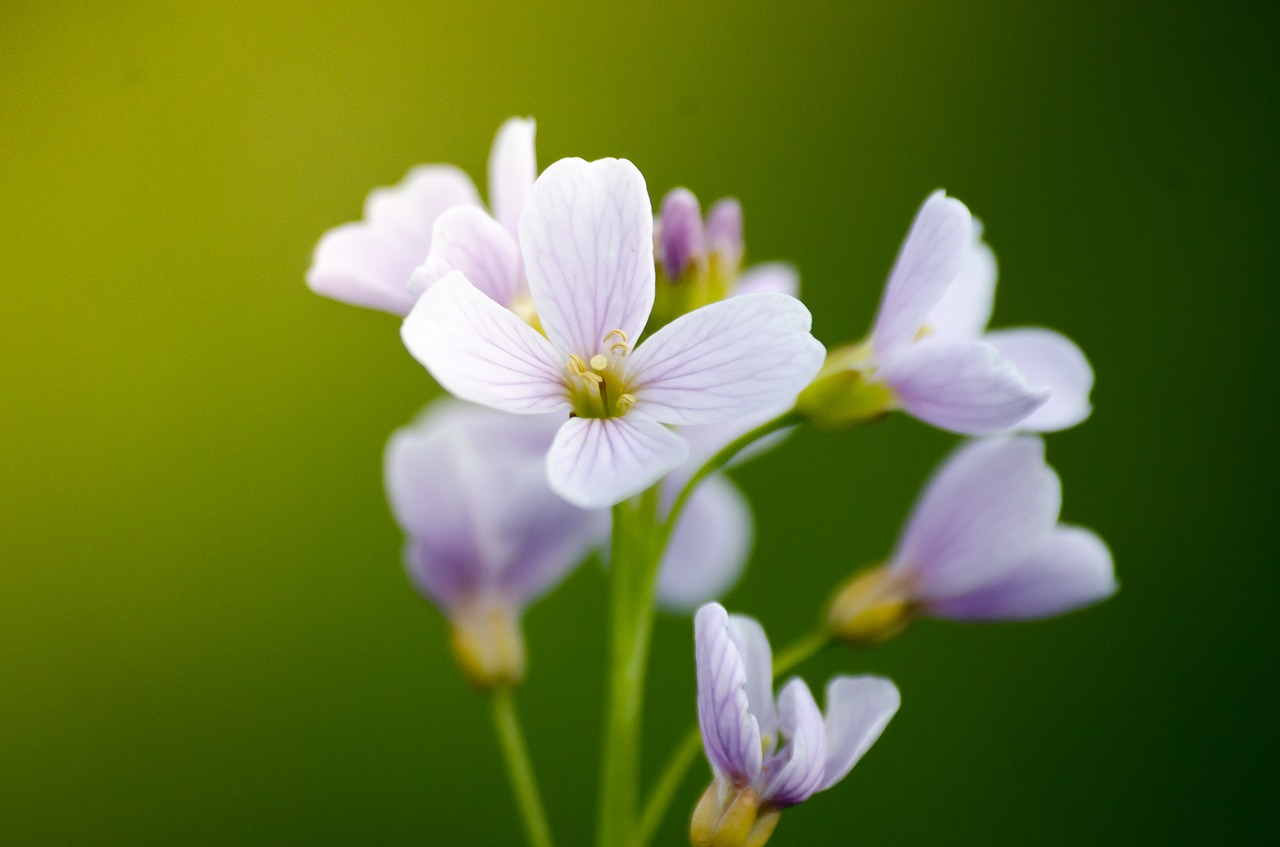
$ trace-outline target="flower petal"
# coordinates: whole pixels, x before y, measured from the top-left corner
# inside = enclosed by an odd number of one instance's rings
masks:
[[[513,118],[503,122],[495,138],[488,165],[488,189],[493,215],[513,238],[517,237],[519,219],[526,203],[526,198],[537,176],[536,165],[535,138],[536,124],[532,118]]]
[[[1098,602],[1114,594],[1117,589],[1111,553],[1098,536],[1087,529],[1070,526],[1059,526],[1038,550],[999,577],[964,593],[936,600],[930,606],[930,613],[939,617],[969,620],[1029,620],[1057,615]]]
[[[977,339],[989,323],[993,308],[997,277],[997,266],[994,254],[985,242],[975,241],[956,277],[926,319],[926,325],[933,337],[949,339]]]
[[[699,204],[695,195],[686,188],[678,187],[668,192],[662,201],[657,231],[657,256],[668,279],[678,281],[691,263],[701,260],[706,254],[706,236]]]
[[[445,276],[423,294],[402,326],[401,337],[412,355],[427,368],[442,386],[459,398],[506,411],[525,414],[570,409],[564,378],[564,364],[550,344],[525,322],[471,285],[461,273],[455,271]]]
[[[721,605],[713,603],[702,607],[696,615],[694,625],[699,724],[707,757],[718,774],[723,774],[739,785],[750,785],[760,773],[762,758],[760,730],[748,707],[748,697],[745,689],[746,675],[742,659],[728,632],[728,615]]]
[[[827,755],[820,790],[826,790],[844,778],[878,738],[900,706],[900,694],[894,683],[887,679],[873,676],[839,676],[829,682],[826,691],[825,739]]]
[[[1061,501],[1060,479],[1045,462],[1043,442],[1035,436],[989,438],[964,444],[936,471],[915,507],[892,558],[892,567],[913,577],[915,594],[920,600],[931,601],[969,591],[997,577],[1030,556],[1045,542],[1057,520]]]
[[[1048,329],[1023,328],[1001,330],[988,333],[982,338],[1013,364],[1032,387],[1047,386],[1051,392],[1046,403],[1017,424],[1018,429],[1028,431],[1057,431],[1076,425],[1089,417],[1092,408],[1089,397],[1094,381],[1092,368],[1082,352],[1071,340],[1060,334]]]
[[[378,228],[402,233],[408,237],[419,239],[425,244],[419,262],[425,259],[429,236],[436,218],[446,210],[458,205],[481,206],[480,198],[471,180],[463,171],[451,165],[421,165],[411,169],[403,180],[394,187],[373,189],[366,201],[364,211],[365,221]]]
[[[519,224],[519,238],[533,301],[546,335],[560,351],[588,357],[607,350],[604,335],[620,329],[633,344],[645,326],[654,301],[653,215],[643,176],[629,160],[605,159],[589,163],[580,159],[562,159],[546,169],[534,185]]]
[[[315,293],[357,306],[376,309],[403,316],[412,308],[415,299],[406,286],[413,269],[426,253],[430,238],[429,230],[419,239],[405,239],[401,234],[375,229],[364,223],[349,223],[331,230],[324,235],[317,246],[306,279],[308,285]]]
[[[753,265],[743,271],[732,288],[731,297],[753,293],[776,293],[798,298],[800,283],[798,270],[792,265],[780,262],[772,262]]]
[[[725,478],[716,475],[702,483],[689,500],[674,530],[660,567],[657,595],[659,605],[669,611],[686,611],[724,595],[739,579],[749,557],[754,533],[750,507],[744,495]]]
[[[826,350],[810,333],[811,315],[801,301],[779,294],[753,294],[727,299],[698,309],[666,325],[637,348],[628,361],[626,377],[639,406],[658,419],[671,424],[710,424],[748,415],[791,400],[811,381],[822,365]]]
[[[707,212],[705,231],[708,250],[721,256],[724,263],[730,268],[735,269],[739,267],[744,253],[744,237],[743,212],[739,201],[732,197],[726,197],[715,202]]]
[[[893,392],[899,404],[907,413],[939,428],[967,435],[990,435],[1013,427],[1046,402],[1049,393],[1047,389],[1031,387],[1011,362],[1001,357],[994,347],[981,341],[953,341],[926,338],[882,361],[878,376]]]
[[[731,615],[728,619],[728,632],[741,658],[745,671],[744,684],[750,710],[756,718],[761,734],[772,735],[777,733],[778,718],[773,695],[773,677],[771,648],[765,632],[757,620],[745,615]]]
[[[423,264],[415,270],[409,280],[408,290],[415,298],[451,271],[460,271],[470,283],[500,305],[509,308],[514,300],[520,280],[520,256],[515,240],[500,224],[479,208],[464,206],[445,211],[435,222],[430,253]]]
[[[876,351],[884,355],[911,343],[963,265],[973,242],[973,228],[970,213],[963,204],[937,190],[924,203],[915,218],[889,276],[874,325],[873,338]]]
[[[808,687],[801,678],[793,677],[783,688],[778,698],[779,728],[782,737],[786,742],[777,755],[763,767],[771,776],[761,791],[761,800],[780,808],[796,805],[807,799],[822,787],[827,755],[823,717]]]
[[[652,418],[637,410],[633,410],[623,417],[603,419],[572,417],[561,427],[547,457],[548,479],[553,490],[570,502],[583,508],[600,508],[612,506],[646,489],[687,458],[689,448],[683,439]]]

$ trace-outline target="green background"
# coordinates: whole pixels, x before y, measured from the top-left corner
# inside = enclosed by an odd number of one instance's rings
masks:
[[[1065,485],[1064,518],[1096,528],[1112,544],[1123,589],[1113,602],[1063,619],[1015,627],[925,623],[882,650],[827,654],[802,669],[815,687],[834,671],[879,671],[899,682],[905,706],[882,740],[845,783],[784,816],[773,844],[1247,844],[1274,827],[1277,746],[1276,372],[1280,118],[1280,6],[1264,4],[966,2],[962,4],[421,4],[64,4],[9,1],[0,8],[0,799],[0,844],[516,844],[519,834],[483,706],[450,665],[442,618],[409,590],[380,482],[383,441],[420,408],[432,383],[401,347],[395,318],[318,298],[302,284],[312,246],[325,229],[358,216],[364,195],[422,161],[454,162],[481,179],[493,131],[510,114],[537,116],[539,161],[620,154],[639,164],[656,199],[672,185],[743,199],[751,259],[788,258],[801,268],[817,335],[831,345],[862,334],[909,218],[930,189],[943,185],[982,217],[1003,269],[994,325],[1050,324],[1078,340],[1098,371],[1093,418],[1048,442]],[[850,436],[805,434],[737,473],[757,508],[759,543],[747,578],[727,604],[761,618],[779,645],[804,631],[835,581],[887,552],[918,486],[956,439],[900,417]],[[602,686],[604,580],[589,566],[527,616],[533,673],[520,702],[560,844],[583,845],[591,837]],[[658,624],[645,755],[651,771],[694,717],[690,622],[670,616]],[[686,785],[661,843],[682,844],[686,815],[707,777],[701,767]]]

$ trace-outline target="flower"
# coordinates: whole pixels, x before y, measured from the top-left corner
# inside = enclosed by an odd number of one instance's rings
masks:
[[[607,515],[575,508],[548,490],[541,462],[560,422],[541,416],[514,416],[449,400],[435,402],[417,421],[393,434],[385,453],[385,480],[392,511],[407,536],[404,557],[409,576],[422,595],[442,608],[452,623],[454,653],[469,678],[480,687],[518,683],[524,675],[524,647],[518,624],[524,608],[553,587],[597,545],[607,530]]]
[[[430,253],[435,239],[456,237],[460,228],[481,218],[493,222],[483,210],[480,197],[468,175],[452,165],[421,165],[412,169],[395,187],[375,189],[367,198],[363,221],[345,224],[327,232],[318,243],[306,280],[314,292],[351,304],[406,316],[421,292],[407,287],[413,272]],[[530,119],[511,118],[502,125],[494,141],[489,162],[489,192],[495,217],[513,233],[527,192],[534,179],[534,122]],[[437,231],[442,218],[446,220],[443,230]],[[450,210],[465,210],[460,216]]]
[[[1072,425],[1087,416],[1092,374],[1081,352],[1065,337],[1046,330],[1013,330],[983,335],[994,293],[995,263],[988,247],[974,238],[976,227],[965,205],[939,191],[929,197],[918,213],[891,272],[869,340],[833,352],[816,382],[799,398],[798,405],[816,424],[832,427],[850,425],[899,408],[934,426],[966,435],[991,435],[1017,426],[1026,429],[1054,429]]]
[[[793,398],[820,368],[824,348],[810,335],[811,315],[798,300],[778,294],[752,294],[718,302],[679,318],[636,345],[648,319],[654,300],[653,219],[643,177],[630,161],[565,159],[550,166],[534,184],[520,222],[520,242],[533,305],[544,335],[477,289],[460,271],[452,271],[426,290],[401,327],[406,346],[445,388],[459,398],[520,414],[555,412],[568,415],[547,455],[547,472],[552,489],[576,505],[588,508],[613,505],[647,488],[688,457],[688,444],[664,425],[710,424],[744,417]]]
[[[969,442],[956,451],[933,476],[919,500],[887,565],[856,576],[839,592],[828,610],[828,629],[835,635],[859,643],[877,642],[895,634],[920,615],[970,620],[1027,620],[1060,614],[1103,600],[1117,591],[1111,554],[1099,537],[1087,529],[1058,523],[1061,498],[1059,477],[1045,462],[1043,441],[1035,436],[1001,436]]]
[[[841,781],[877,739],[900,705],[900,693],[891,681],[873,676],[837,676],[827,685],[825,718],[806,684],[798,677],[787,681],[774,703],[771,649],[761,625],[750,617],[729,614],[714,602],[700,608],[695,618],[695,645],[698,688],[698,714],[705,752],[716,776],[695,810],[691,828],[692,844],[731,847],[762,847],[776,826],[780,810],[795,805]]]

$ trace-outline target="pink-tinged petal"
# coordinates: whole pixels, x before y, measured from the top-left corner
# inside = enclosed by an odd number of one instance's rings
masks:
[[[670,190],[663,200],[657,226],[657,256],[668,279],[677,280],[684,274],[689,265],[701,259],[706,253],[706,236],[699,204],[695,195],[686,188],[681,187]]]
[[[801,678],[794,677],[784,686],[778,698],[779,727],[781,750],[767,762],[763,768],[769,775],[760,793],[761,800],[781,809],[801,803],[822,787],[825,763],[827,755],[823,717],[808,687]]]
[[[675,528],[660,567],[658,589],[658,604],[667,611],[686,611],[724,595],[739,579],[748,559],[754,534],[751,510],[745,496],[728,480],[718,475],[703,482],[689,500]]]
[[[544,330],[559,350],[588,358],[609,348],[605,335],[620,329],[633,344],[645,326],[654,301],[653,215],[643,176],[629,160],[605,159],[589,163],[579,159],[562,159],[546,169],[534,185],[519,224],[519,238],[532,298]]]
[[[916,598],[925,601],[961,594],[994,579],[1034,553],[1043,544],[1057,521],[1061,500],[1060,482],[1055,472],[1045,463],[1043,442],[1035,436],[986,438],[963,445],[936,471],[914,509],[891,561],[893,569],[911,576]]]
[[[926,319],[926,327],[933,337],[948,339],[969,340],[978,338],[987,326],[993,309],[997,277],[997,266],[994,254],[985,242],[976,241],[972,246],[958,274]]]
[[[826,790],[844,778],[879,737],[900,706],[900,693],[890,680],[872,676],[842,676],[831,679],[826,690],[825,734],[827,755],[820,790]]]
[[[402,325],[401,336],[410,353],[425,366],[444,388],[459,398],[506,411],[524,414],[570,409],[563,362],[545,338],[525,322],[471,285],[461,273],[454,271],[443,278],[425,292]]]
[[[902,409],[913,416],[942,429],[966,435],[987,435],[1002,432],[1018,424],[1047,401],[1048,389],[1031,387],[1012,362],[1002,357],[993,346],[980,341],[952,341],[926,338],[881,361],[878,376],[892,391]]]
[[[410,277],[408,291],[415,298],[451,271],[460,271],[470,283],[501,306],[510,307],[515,298],[520,280],[520,257],[515,240],[500,224],[479,208],[463,206],[448,210],[439,217],[434,226],[431,250],[425,261]]]
[[[571,503],[583,508],[600,508],[609,507],[645,490],[688,457],[688,447],[684,440],[657,421],[636,409],[625,416],[605,419],[572,417],[561,427],[547,457],[547,473],[552,489]]]
[[[413,270],[426,254],[430,238],[429,230],[419,239],[406,239],[402,234],[373,228],[364,223],[349,223],[331,230],[323,236],[316,248],[306,279],[308,286],[318,294],[357,306],[376,309],[403,316],[412,308],[415,298],[408,290],[407,283]]]
[[[535,145],[536,124],[532,118],[509,118],[499,129],[492,148],[488,167],[490,203],[494,216],[513,238],[517,237],[519,219],[525,205],[528,194],[537,176]]]
[[[726,776],[739,786],[750,785],[759,775],[763,758],[759,726],[749,710],[746,688],[746,669],[728,630],[729,618],[723,607],[713,603],[702,607],[696,615],[694,628],[699,724],[707,757],[717,773]]]
[[[779,262],[773,262],[754,265],[744,270],[738,278],[732,289],[731,296],[735,296],[756,293],[776,293],[798,298],[800,285],[799,272],[794,266]]]
[[[639,407],[660,420],[674,424],[710,424],[748,415],[789,401],[812,380],[822,365],[826,351],[810,333],[811,315],[801,301],[779,294],[752,294],[721,301],[690,312],[662,328],[636,349],[628,361],[626,378]]]
[[[744,689],[747,695],[750,712],[756,718],[761,734],[773,735],[777,732],[778,718],[773,696],[773,677],[771,648],[763,628],[755,619],[745,615],[731,615],[728,619],[728,632],[741,658],[745,672]]]
[[[729,268],[736,268],[740,265],[744,251],[744,236],[743,213],[740,203],[736,198],[726,197],[715,202],[707,212],[705,232],[709,251],[720,254]]]
[[[520,498],[506,513],[502,532],[513,554],[501,577],[501,584],[507,594],[521,604],[528,605],[554,588],[595,549],[607,541],[610,525],[608,511],[582,509],[572,505],[551,490],[546,479],[545,456],[550,440],[537,458],[536,468],[520,465],[521,474],[512,474],[512,493]],[[527,470],[535,479],[524,480],[523,472]]]
[[[1062,614],[1107,599],[1117,590],[1112,558],[1109,550],[1099,537],[1088,529],[1060,525],[1038,550],[999,577],[968,591],[934,600],[930,605],[930,613],[939,617],[968,620],[1030,620]]]
[[[403,233],[408,237],[422,240],[423,250],[418,262],[424,260],[429,246],[429,237],[436,219],[446,210],[459,205],[481,206],[480,198],[470,178],[462,170],[450,165],[423,165],[412,168],[400,183],[390,188],[378,188],[371,192],[366,201],[364,212],[365,221],[376,228]]]
[[[876,351],[885,354],[910,344],[924,325],[926,319],[961,270],[973,242],[973,228],[970,213],[963,204],[937,190],[925,202],[917,214],[888,279],[874,325],[873,338]]]
[[[1056,332],[1047,329],[1021,328],[989,332],[982,338],[1013,364],[1032,387],[1047,387],[1050,392],[1047,402],[1016,425],[1019,430],[1045,432],[1062,430],[1074,426],[1091,415],[1090,393],[1094,382],[1093,370],[1081,350],[1071,340]]]

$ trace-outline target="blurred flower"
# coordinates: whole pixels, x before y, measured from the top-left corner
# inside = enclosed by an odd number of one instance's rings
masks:
[[[938,427],[967,435],[989,435],[1015,427],[1034,429],[1062,428],[1086,417],[1092,374],[1082,355],[1068,339],[1046,330],[1020,330],[982,335],[994,296],[995,266],[988,247],[975,239],[975,226],[965,205],[939,191],[930,196],[918,213],[889,278],[869,341],[832,351],[819,378],[800,397],[797,406],[821,427],[851,426],[897,408]],[[1061,396],[1052,406],[1045,403],[1055,390]]]
[[[477,289],[459,271],[451,272],[427,290],[404,323],[401,334],[409,350],[445,388],[460,398],[516,413],[558,412],[569,415],[548,453],[548,474],[553,490],[581,507],[609,507],[643,490],[688,458],[687,442],[663,425],[711,424],[745,417],[789,399],[820,369],[824,348],[809,334],[811,316],[798,300],[775,294],[758,294],[715,303],[671,323],[632,349],[646,324],[654,300],[653,219],[643,177],[629,161],[610,159],[593,162],[566,158],[548,168],[533,187],[520,223],[520,239],[533,302],[545,336]]]
[[[314,292],[349,303],[406,316],[421,291],[408,289],[411,276],[432,250],[434,238],[456,242],[474,228],[487,229],[480,220],[499,226],[484,212],[480,197],[468,175],[452,165],[424,165],[415,167],[395,187],[374,189],[366,201],[363,221],[341,225],[325,234],[317,245],[306,282]],[[526,195],[536,175],[534,160],[534,121],[514,117],[503,124],[495,138],[489,162],[489,191],[494,217],[513,234]],[[502,253],[484,259],[487,267],[501,265],[508,258]]]
[[[803,679],[793,678],[786,683],[774,704],[771,650],[763,629],[752,617],[728,615],[722,606],[713,603],[700,608],[695,619],[695,645],[698,687],[698,712],[705,752],[716,776],[696,808],[690,828],[694,846],[762,847],[776,826],[780,810],[800,803],[841,780],[872,745],[900,706],[899,692],[890,680],[868,676],[834,678],[828,685],[825,719]]]
[[[385,480],[392,511],[407,536],[404,561],[417,590],[443,610],[452,622],[454,653],[467,676],[480,687],[517,683],[523,678],[525,661],[519,621],[524,608],[552,588],[598,544],[607,531],[607,515],[577,509],[549,491],[542,461],[560,422],[543,416],[515,416],[448,400],[435,402],[417,421],[393,434],[385,454]]]
[[[828,611],[828,628],[834,635],[858,643],[872,643],[896,635],[918,615],[971,620],[1035,619],[1063,613],[1110,597],[1116,590],[1112,558],[1105,544],[1090,530],[1058,523],[1061,497],[1059,477],[1045,462],[1043,442],[1036,436],[1004,436],[969,442],[956,451],[933,476],[916,506],[887,565],[856,576],[837,594]]]

